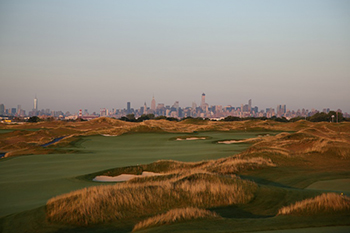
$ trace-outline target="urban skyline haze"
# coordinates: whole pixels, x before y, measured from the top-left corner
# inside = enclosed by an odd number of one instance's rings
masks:
[[[209,105],[238,106],[250,99],[262,109],[284,104],[290,109],[341,109],[345,112],[350,112],[349,96],[350,76],[350,1],[339,0],[253,1],[193,1],[79,1],[26,1],[22,0],[14,1],[1,0],[0,5],[0,102],[8,108],[19,106],[28,111],[32,110],[35,94],[39,101],[39,108],[75,112],[81,109],[98,112],[100,108],[126,108],[126,103],[131,102],[132,107],[143,106],[144,102],[151,106],[152,95],[158,101],[170,106],[177,100],[182,107],[191,106],[193,101],[200,105],[200,93],[206,93]]]

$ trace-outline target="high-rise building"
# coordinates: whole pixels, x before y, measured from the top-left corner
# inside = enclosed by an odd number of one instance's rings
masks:
[[[173,109],[174,107],[177,111],[179,107],[179,101],[175,101],[172,107]]]
[[[34,100],[33,109],[34,111],[38,111],[38,100],[36,96],[35,96]]]
[[[202,93],[201,102],[201,108],[203,108],[204,107],[206,102],[205,101],[205,93]]]
[[[4,115],[5,111],[5,107],[4,104],[0,104],[0,115]]]
[[[20,116],[21,114],[21,105],[18,105],[17,108],[17,115]]]
[[[156,108],[156,102],[154,98],[154,95],[151,102],[151,110],[154,110],[155,112]]]
[[[249,99],[248,104],[248,111],[251,112],[252,108],[252,101],[253,100]]]
[[[130,114],[131,112],[131,103],[129,102],[127,102],[127,114]]]

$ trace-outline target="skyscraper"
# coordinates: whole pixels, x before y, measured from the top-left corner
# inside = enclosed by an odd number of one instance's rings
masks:
[[[252,101],[253,100],[249,99],[248,104],[248,112],[251,112],[252,106]]]
[[[127,102],[127,114],[130,114],[131,112],[131,103],[129,102]]]
[[[203,108],[205,105],[205,93],[202,93],[201,102],[201,107]]]
[[[34,100],[33,111],[38,111],[38,100],[36,96],[35,96]]]
[[[155,112],[156,108],[156,102],[154,98],[154,95],[151,102],[151,110],[154,110]]]

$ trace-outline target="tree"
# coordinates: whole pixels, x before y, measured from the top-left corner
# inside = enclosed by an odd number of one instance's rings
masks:
[[[129,120],[127,121],[134,122],[136,121],[134,114],[127,114],[126,118]]]
[[[242,119],[238,117],[230,116],[225,117],[222,121],[241,121]]]
[[[29,118],[28,121],[29,122],[35,123],[40,121],[40,118],[36,116],[33,116]]]
[[[334,115],[334,122],[338,122],[336,121],[340,122],[344,121],[344,118],[342,113],[340,112],[331,111],[328,113],[329,121],[332,121],[332,115]]]

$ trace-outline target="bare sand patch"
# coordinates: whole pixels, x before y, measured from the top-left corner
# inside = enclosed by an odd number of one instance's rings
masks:
[[[254,138],[250,138],[250,139],[234,140],[219,141],[218,143],[221,144],[229,144],[240,143],[244,143],[254,141],[258,139]]]
[[[163,174],[157,173],[156,173],[144,171],[141,175],[127,174],[122,174],[118,176],[96,176],[93,180],[93,181],[100,182],[120,182],[127,181],[136,177],[141,177],[154,176],[158,176]]]
[[[178,141],[187,140],[204,140],[208,138],[202,137],[190,137],[188,138],[179,138],[175,139]]]

